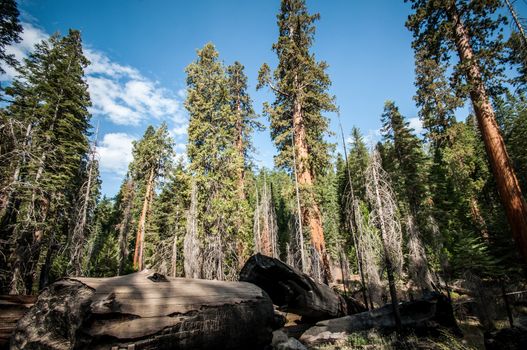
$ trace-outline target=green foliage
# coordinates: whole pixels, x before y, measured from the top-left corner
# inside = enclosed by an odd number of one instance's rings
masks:
[[[95,221],[92,227],[92,234],[88,241],[88,252],[86,256],[87,275],[95,277],[106,277],[115,276],[118,272],[119,249],[116,228],[117,215],[114,201],[104,197],[97,205],[95,211]]]
[[[457,60],[451,59],[451,54],[457,51],[451,19],[452,13],[456,12],[466,28],[470,28],[471,43],[474,54],[474,61],[478,64],[489,95],[493,97],[499,96],[504,90],[504,66],[500,64],[504,57],[504,45],[502,32],[506,19],[497,12],[501,5],[500,0],[475,1],[466,0],[458,1],[416,0],[404,0],[410,2],[414,11],[408,18],[405,26],[413,33],[414,39],[412,46],[417,54],[416,58],[440,67],[445,72],[451,72],[451,83],[455,91],[455,96],[463,99],[467,99],[471,86],[465,79],[471,62],[461,62]],[[458,103],[449,99],[435,101],[445,103],[443,109],[447,111]],[[418,89],[418,93],[426,93],[426,89]],[[419,87],[429,85],[425,83]]]
[[[20,69],[20,75],[5,92],[14,100],[5,110],[5,116],[16,138],[11,143],[12,150],[6,164],[7,168],[1,180],[7,190],[1,194],[7,201],[1,212],[0,229],[4,238],[9,241],[13,249],[7,262],[12,274],[9,281],[11,291],[32,291],[34,276],[41,270],[41,281],[47,281],[53,261],[60,247],[68,242],[73,210],[82,182],[79,175],[85,171],[89,149],[88,139],[90,126],[88,108],[91,104],[87,84],[84,77],[84,68],[89,64],[83,54],[80,33],[71,29],[67,36],[61,37],[57,34],[37,45]],[[47,220],[49,216],[56,220]],[[7,281],[2,286],[7,287]]]
[[[386,101],[381,119],[383,126],[381,132],[385,142],[383,158],[383,167],[390,172],[392,183],[401,203],[407,203],[409,212],[416,217],[420,212],[421,206],[427,194],[426,182],[424,180],[425,174],[425,156],[423,152],[421,140],[416,137],[406,121],[392,101]]]
[[[253,117],[250,101],[244,90],[244,76],[240,65],[234,65],[230,70],[230,80],[221,62],[218,61],[218,53],[210,42],[198,51],[198,58],[186,68],[187,76],[187,97],[185,104],[190,116],[187,153],[190,161],[189,170],[196,184],[198,193],[198,231],[204,247],[204,270],[207,277],[221,279],[234,278],[239,264],[238,259],[242,259],[250,236],[250,223],[249,209],[246,201],[239,198],[237,188],[240,171],[245,167],[245,150],[240,153],[236,146],[238,131],[237,126],[241,128],[245,143],[244,147],[248,146],[247,139]],[[233,105],[239,103],[243,118],[239,119],[239,111],[233,112]],[[237,93],[232,97],[231,92]]]
[[[271,124],[271,136],[278,150],[278,154],[275,158],[275,163],[278,167],[291,171],[293,162],[292,147],[293,111],[300,106],[302,110],[302,123],[306,131],[306,142],[309,152],[307,161],[309,170],[316,176],[323,174],[328,168],[330,160],[329,153],[333,146],[324,139],[329,133],[329,121],[321,113],[337,111],[333,98],[327,92],[331,82],[326,72],[328,65],[323,61],[317,62],[310,50],[314,40],[315,29],[314,22],[320,18],[319,14],[309,15],[304,0],[282,0],[281,9],[277,17],[277,22],[279,29],[279,37],[273,48],[278,57],[278,64],[271,77],[269,65],[264,64],[259,73],[258,89],[268,84],[275,93],[275,100],[271,105],[264,105],[264,113],[269,117]]]
[[[183,251],[182,246],[186,230],[188,210],[190,203],[190,179],[182,163],[180,161],[169,175],[166,181],[161,188],[161,192],[156,197],[152,209],[152,217],[148,232],[146,260],[148,265],[156,270],[173,276],[183,276]]]
[[[13,67],[16,63],[14,56],[6,53],[6,46],[20,42],[21,39],[20,34],[23,29],[19,22],[19,13],[16,2],[15,0],[0,0],[0,62],[5,62]],[[0,66],[0,74],[5,73],[4,69]]]

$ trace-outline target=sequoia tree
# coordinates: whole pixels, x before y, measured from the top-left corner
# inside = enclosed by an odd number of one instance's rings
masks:
[[[324,136],[328,134],[328,119],[321,113],[335,111],[334,98],[327,91],[331,83],[326,71],[327,65],[324,61],[317,62],[310,50],[314,40],[315,29],[314,22],[320,18],[319,14],[309,15],[304,0],[283,0],[278,17],[279,37],[273,48],[278,57],[278,65],[272,76],[268,65],[264,64],[260,70],[258,88],[268,85],[275,94],[275,101],[270,105],[265,104],[264,113],[268,115],[271,123],[271,135],[279,152],[275,159],[276,165],[297,174],[298,182],[301,189],[301,211],[303,226],[308,228],[311,238],[311,243],[319,257],[320,265],[323,269],[323,279],[328,282],[331,278],[330,266],[327,254],[320,207],[315,198],[313,187],[328,165],[330,144],[325,141]]]
[[[414,33],[413,49],[422,54],[424,59],[432,59],[441,64],[453,64],[449,56],[456,52],[459,59],[452,68],[452,80],[458,96],[470,97],[477,120],[479,129],[494,176],[499,194],[513,235],[524,258],[527,262],[527,206],[497,123],[491,98],[501,92],[499,81],[502,71],[501,65],[497,64],[502,48],[500,29],[503,18],[496,13],[501,4],[499,0],[477,1],[461,0],[463,1],[407,0],[412,3],[413,14],[409,16],[406,26]]]

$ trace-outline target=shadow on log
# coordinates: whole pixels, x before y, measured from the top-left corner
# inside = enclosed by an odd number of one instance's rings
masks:
[[[110,349],[262,349],[271,342],[274,320],[273,305],[266,293],[252,284],[240,282],[228,282],[165,277],[157,274],[150,274],[146,271],[125,276],[110,278],[68,278],[54,283],[42,292],[33,308],[19,321],[11,342],[11,349]]]
[[[315,345],[325,343],[330,343],[347,338],[351,333],[371,329],[377,329],[383,331],[393,331],[396,327],[392,305],[388,304],[374,310],[340,318],[318,322],[315,326],[307,330],[300,338],[303,343],[309,345]],[[403,328],[410,329],[418,334],[420,332],[428,334],[439,328],[446,328],[458,335],[462,335],[454,316],[452,306],[445,296],[436,292],[430,292],[422,299],[410,302],[405,302],[400,304],[401,321]]]
[[[240,272],[240,281],[250,282],[262,288],[270,297],[275,305],[279,306],[280,311],[291,312],[313,321],[340,317],[346,315],[348,308],[346,301],[336,292],[326,285],[322,284],[316,282],[307,275],[289,266],[277,259],[266,256],[260,254],[256,254],[250,258]],[[352,299],[348,302],[355,304],[353,308],[358,311],[365,310],[360,304]]]

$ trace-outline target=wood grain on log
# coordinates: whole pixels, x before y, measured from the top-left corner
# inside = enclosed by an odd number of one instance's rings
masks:
[[[16,295],[0,295],[0,349],[7,348],[11,336],[16,326],[17,321],[23,316],[34,303],[36,300],[36,296]]]
[[[145,271],[124,276],[109,278],[69,278],[55,283],[42,292],[36,304],[20,321],[12,341],[12,349],[33,349],[37,348],[56,349],[126,349],[130,347],[137,349],[259,349],[270,343],[274,324],[274,313],[272,303],[266,293],[256,286],[249,283],[186,279],[182,278],[167,278],[153,275]]]

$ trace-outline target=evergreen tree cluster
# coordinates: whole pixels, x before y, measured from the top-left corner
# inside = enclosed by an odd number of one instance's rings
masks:
[[[80,33],[74,29],[64,36],[56,34],[38,44],[23,63],[5,55],[5,46],[18,41],[21,29],[15,2],[1,1],[0,59],[15,66],[19,74],[3,91],[6,101],[0,110],[0,287],[4,293],[32,294],[64,275],[109,277],[148,268],[169,276],[229,280],[234,280],[246,260],[256,252],[275,257],[323,282],[338,281],[359,294],[369,309],[391,300],[396,310],[400,298],[410,298],[430,289],[447,289],[451,280],[469,275],[491,280],[520,279],[523,273],[521,221],[509,213],[509,202],[520,203],[527,188],[527,105],[523,40],[516,31],[505,41],[501,1],[454,1],[410,0],[413,11],[406,24],[414,35],[416,103],[424,132],[418,136],[393,100],[386,101],[381,117],[380,141],[371,146],[356,126],[343,138],[343,152],[337,154],[331,141],[330,114],[338,111],[325,61],[317,61],[312,51],[318,14],[309,14],[304,0],[282,0],[277,19],[279,38],[272,48],[278,57],[274,71],[266,64],[261,67],[257,88],[269,87],[275,100],[264,105],[264,114],[269,120],[271,137],[278,151],[273,169],[254,167],[252,134],[263,128],[253,108],[243,64],[225,65],[212,42],[202,47],[186,69],[187,96],[184,104],[189,116],[187,160],[177,156],[166,124],[147,127],[141,139],[133,143],[133,160],[115,198],[101,197],[97,152],[97,131],[91,126],[90,99],[84,71],[89,64],[83,53]],[[510,195],[501,177],[517,181],[519,197]],[[460,116],[459,108],[471,101],[474,107],[467,116]],[[350,274],[359,274],[359,283],[350,284]],[[491,158],[497,148],[503,158]],[[511,164],[503,170],[495,164]]]

